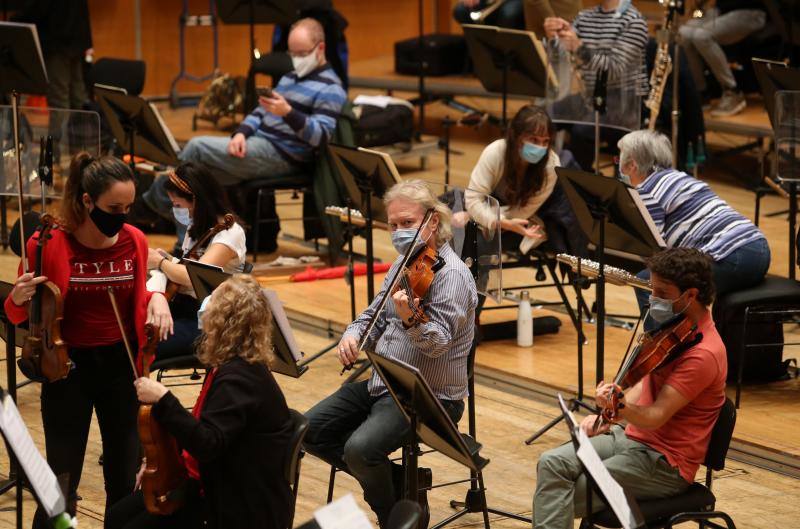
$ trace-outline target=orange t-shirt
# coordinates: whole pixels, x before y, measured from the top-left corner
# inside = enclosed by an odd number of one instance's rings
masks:
[[[674,414],[664,425],[656,429],[643,429],[630,424],[626,428],[626,436],[647,445],[663,454],[671,465],[678,468],[682,477],[689,483],[693,482],[697,469],[704,460],[711,434],[720,410],[726,398],[725,391],[727,372],[727,360],[725,348],[709,312],[698,324],[697,332],[702,333],[702,340],[668,364],[644,377],[641,395],[637,405],[647,406],[654,403],[663,385],[668,384],[683,395],[690,402]]]

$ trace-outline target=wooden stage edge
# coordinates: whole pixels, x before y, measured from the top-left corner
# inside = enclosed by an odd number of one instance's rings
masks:
[[[770,404],[757,391],[745,386],[743,390],[743,401],[729,454],[731,459],[800,479],[800,451],[796,442],[791,438],[782,438],[774,434],[774,428],[762,428],[760,421],[780,421],[786,417],[771,416],[764,408]],[[527,399],[552,406],[552,418],[559,416],[555,397],[559,392],[566,398],[574,398],[577,393],[574,359],[562,360],[557,369],[563,368],[562,376],[552,377],[552,371],[540,377],[514,369],[514,360],[504,361],[497,353],[498,349],[508,354],[508,358],[515,358],[514,343],[502,341],[479,345],[475,369],[478,383]],[[332,343],[339,338],[349,321],[349,295],[343,283],[320,285],[296,283],[272,284],[266,286],[277,291],[284,304],[287,315],[295,329],[329,338]],[[548,309],[545,313],[562,318],[562,332],[538,339],[544,348],[555,350],[562,355],[574,354],[574,332],[565,315]],[[591,404],[594,384],[594,347],[593,342],[584,349],[584,389],[586,402]],[[340,302],[337,307],[328,306],[323,308],[309,300],[317,289],[325,289],[329,296],[336,296]],[[622,337],[627,336],[627,331],[607,326],[607,350]],[[365,282],[365,278],[356,278],[357,299],[362,302]],[[595,328],[594,324],[586,324],[587,337],[593,341]],[[307,358],[314,355],[317,351],[304,351]],[[616,362],[616,358],[609,354],[608,362]],[[729,385],[728,394],[733,397],[733,387]],[[552,357],[543,357],[545,362],[553,362]],[[383,276],[376,275],[376,284],[380,282]],[[748,391],[754,391],[752,398]]]

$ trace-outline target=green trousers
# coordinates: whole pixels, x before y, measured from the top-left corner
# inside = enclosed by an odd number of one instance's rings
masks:
[[[685,490],[689,484],[681,476],[677,468],[672,468],[663,455],[643,444],[628,438],[620,426],[614,426],[609,433],[591,438],[591,442],[611,475],[624,489],[638,499],[649,499],[673,496]],[[543,453],[537,465],[537,484],[533,502],[534,529],[573,529],[575,517],[584,517],[586,513],[586,479],[572,443],[568,443]],[[606,508],[596,493],[592,496],[592,511],[596,512]]]

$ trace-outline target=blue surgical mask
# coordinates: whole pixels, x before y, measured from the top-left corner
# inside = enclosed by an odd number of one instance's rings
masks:
[[[404,255],[408,249],[416,234],[418,228],[408,228],[404,229],[397,229],[391,233],[391,238],[393,246],[399,254]],[[427,242],[420,236],[417,240],[415,246],[415,250],[423,245]]]
[[[619,180],[627,185],[631,187],[634,187],[631,180],[630,176],[622,172],[621,168],[620,167],[619,176]]]
[[[189,226],[192,221],[188,208],[173,207],[172,209],[175,220],[179,223],[184,226]]]
[[[520,150],[520,154],[521,158],[529,163],[534,164],[538,163],[543,158],[549,149],[529,142],[524,142]]]
[[[674,304],[683,297],[683,294],[674,300],[659,298],[651,295],[649,298],[650,309],[649,307],[649,316],[656,322],[660,324],[668,321],[676,316],[674,309]],[[684,308],[677,314],[681,314],[686,308]]]
[[[197,313],[198,325],[198,329],[203,330],[203,316],[205,312],[211,296],[205,297],[201,303],[200,307]]]

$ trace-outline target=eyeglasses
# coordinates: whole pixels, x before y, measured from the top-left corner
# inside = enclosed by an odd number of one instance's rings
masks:
[[[302,58],[306,57],[315,51],[319,45],[319,43],[315,44],[310,50],[298,52],[288,51],[288,55],[293,58]]]

